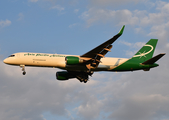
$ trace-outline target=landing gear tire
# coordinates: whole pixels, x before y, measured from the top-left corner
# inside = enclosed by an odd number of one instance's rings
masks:
[[[25,73],[27,72],[23,72],[23,75],[27,74]]]
[[[83,82],[83,80],[78,80],[81,82]]]
[[[87,80],[84,80],[84,83],[87,83]]]

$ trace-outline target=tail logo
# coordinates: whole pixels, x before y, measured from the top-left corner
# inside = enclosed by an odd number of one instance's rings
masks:
[[[152,45],[143,45],[151,48],[149,51],[145,52],[145,51],[141,53],[140,51],[139,54],[140,55],[135,55],[132,57],[138,57],[143,58],[141,57],[146,57],[147,53],[148,54],[154,49]]]

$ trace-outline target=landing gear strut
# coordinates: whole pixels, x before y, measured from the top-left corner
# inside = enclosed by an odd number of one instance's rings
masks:
[[[84,72],[76,73],[76,78],[81,82],[87,83],[87,82],[89,78],[89,74],[91,76],[93,73],[93,71],[86,71],[88,72]]]
[[[20,65],[20,66],[22,69],[23,73],[21,74],[25,75],[26,73],[25,69],[25,65]]]
[[[86,83],[88,80],[88,75],[84,73],[80,73],[82,74],[76,75],[76,77],[80,82],[82,82]]]

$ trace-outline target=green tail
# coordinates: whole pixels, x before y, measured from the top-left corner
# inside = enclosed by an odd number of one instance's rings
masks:
[[[136,60],[140,62],[141,63],[148,60],[152,58],[154,51],[156,47],[156,45],[158,41],[158,39],[150,39],[136,54],[130,59],[135,60]]]
[[[157,61],[166,54],[162,53],[152,58],[154,51],[156,47],[157,41],[159,40],[155,39],[151,39],[130,59],[117,67],[112,70],[115,71],[128,71],[141,70],[141,69],[145,71],[149,71],[150,69],[151,68],[156,67],[159,65],[155,63]]]

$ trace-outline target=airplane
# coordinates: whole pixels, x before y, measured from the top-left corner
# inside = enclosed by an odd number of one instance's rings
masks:
[[[72,78],[77,78],[80,82],[84,82],[85,83],[89,80],[89,76],[93,76],[92,75],[94,72],[103,71],[120,72],[125,71],[130,71],[141,70],[148,71],[152,68],[159,66],[156,62],[157,61],[166,54],[164,53],[158,54],[157,56],[153,57],[152,58],[158,39],[150,39],[134,56],[128,59],[126,58],[121,58],[105,57],[106,54],[110,51],[112,47],[112,43],[116,41],[123,33],[125,26],[125,24],[121,29],[118,34],[117,34],[113,37],[95,48],[84,54],[80,56],[78,55],[72,55],[56,54],[38,53],[24,52],[16,53],[11,55],[2,62],[6,63],[6,64],[19,66],[22,68],[23,74],[24,75],[26,74],[25,67],[25,66],[44,67],[48,67],[59,68],[65,71],[62,71],[56,72],[56,79],[61,81],[68,80]]]

